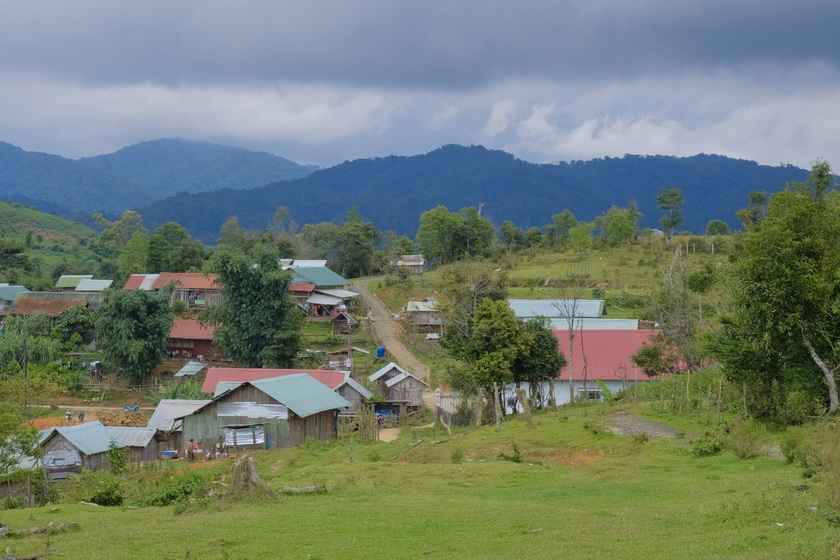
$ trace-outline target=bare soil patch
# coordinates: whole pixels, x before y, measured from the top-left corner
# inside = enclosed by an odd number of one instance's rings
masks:
[[[611,423],[610,428],[613,433],[620,435],[638,435],[643,434],[651,438],[675,438],[678,432],[674,429],[657,422],[622,413],[614,415]]]

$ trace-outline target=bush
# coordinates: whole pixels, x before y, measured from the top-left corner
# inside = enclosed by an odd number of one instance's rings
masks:
[[[123,504],[123,482],[121,478],[111,472],[103,470],[94,472],[86,470],[78,477],[74,478],[74,485],[73,494],[80,500],[97,504],[101,506],[117,506]]]
[[[728,442],[730,450],[738,457],[743,460],[755,457],[761,454],[760,427],[751,419],[746,420],[738,420],[729,425],[729,433]]]
[[[692,452],[695,457],[701,457],[712,456],[720,453],[723,448],[723,441],[721,433],[717,430],[705,430],[703,434],[694,444]]]
[[[161,507],[179,503],[186,503],[190,497],[204,495],[209,492],[209,485],[196,473],[192,471],[177,475],[162,481],[158,484],[148,493],[143,495],[139,501],[139,505],[144,507],[153,506],[157,506]]]

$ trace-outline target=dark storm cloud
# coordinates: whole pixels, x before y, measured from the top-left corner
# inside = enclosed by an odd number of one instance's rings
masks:
[[[44,73],[93,84],[148,82],[166,84],[294,81],[323,82],[382,87],[468,88],[516,78],[606,80],[717,68],[748,69],[755,65],[795,65],[819,61],[836,68],[840,59],[840,44],[836,39],[836,24],[840,19],[840,3],[832,1],[675,2],[671,1],[607,2],[522,1],[518,2],[276,2],[144,2],[4,2],[0,28],[1,70]]]

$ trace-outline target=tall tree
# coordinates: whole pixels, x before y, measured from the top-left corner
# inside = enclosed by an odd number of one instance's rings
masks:
[[[374,253],[381,238],[380,232],[375,228],[371,222],[364,222],[355,205],[348,213],[347,219],[341,229],[338,246],[339,252],[336,267],[341,274],[352,278],[366,275],[371,273]]]
[[[149,269],[153,272],[183,272],[200,270],[204,261],[203,251],[200,242],[193,240],[185,228],[176,222],[166,222],[157,228],[149,238],[148,259]]]
[[[223,304],[205,311],[202,320],[215,326],[214,342],[223,350],[226,356],[245,367],[290,367],[295,361],[301,346],[302,315],[289,294],[292,274],[281,267],[278,255],[259,244],[251,257],[238,250],[225,246],[211,257],[211,269],[218,274],[222,286]]]
[[[565,357],[559,349],[557,339],[552,331],[546,318],[530,319],[524,323],[526,328],[533,336],[534,342],[528,351],[518,355],[512,366],[513,376],[513,381],[518,384],[524,382],[529,383],[531,399],[542,404],[541,385],[553,383],[566,363]],[[554,392],[549,390],[550,395]]]
[[[105,355],[107,362],[116,367],[132,383],[138,385],[143,383],[165,356],[166,345],[173,323],[173,317],[169,309],[170,288],[166,288],[158,296],[142,290],[123,291],[119,290],[109,290],[105,292],[97,323],[97,340]]]
[[[666,212],[659,222],[663,229],[666,239],[670,242],[671,237],[676,228],[680,226],[684,220],[684,216],[679,212],[684,202],[684,198],[682,190],[676,188],[672,189],[662,188],[660,193],[654,197],[658,204],[658,209]]]
[[[790,387],[808,387],[814,379],[821,379],[822,393],[831,414],[838,410],[838,391],[834,373],[840,365],[840,350],[836,343],[840,335],[840,248],[840,201],[830,166],[825,162],[816,162],[807,183],[792,183],[783,191],[772,196],[766,216],[747,231],[743,246],[743,252],[735,263],[734,299],[736,304],[735,313],[725,324],[721,337],[725,344],[722,358],[730,376],[746,381],[758,381],[764,388],[771,379]]]

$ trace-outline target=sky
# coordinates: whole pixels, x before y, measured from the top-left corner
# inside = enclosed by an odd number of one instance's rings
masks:
[[[245,147],[324,167],[355,159],[426,153],[446,144],[478,145],[504,150],[535,164],[637,154],[689,155],[711,153],[776,165],[784,162],[806,168],[820,158],[840,169],[840,1],[732,0],[676,1],[460,0],[416,2],[288,0],[186,1],[0,0],[0,140],[34,151],[74,158],[108,153],[141,141],[177,137]]]

